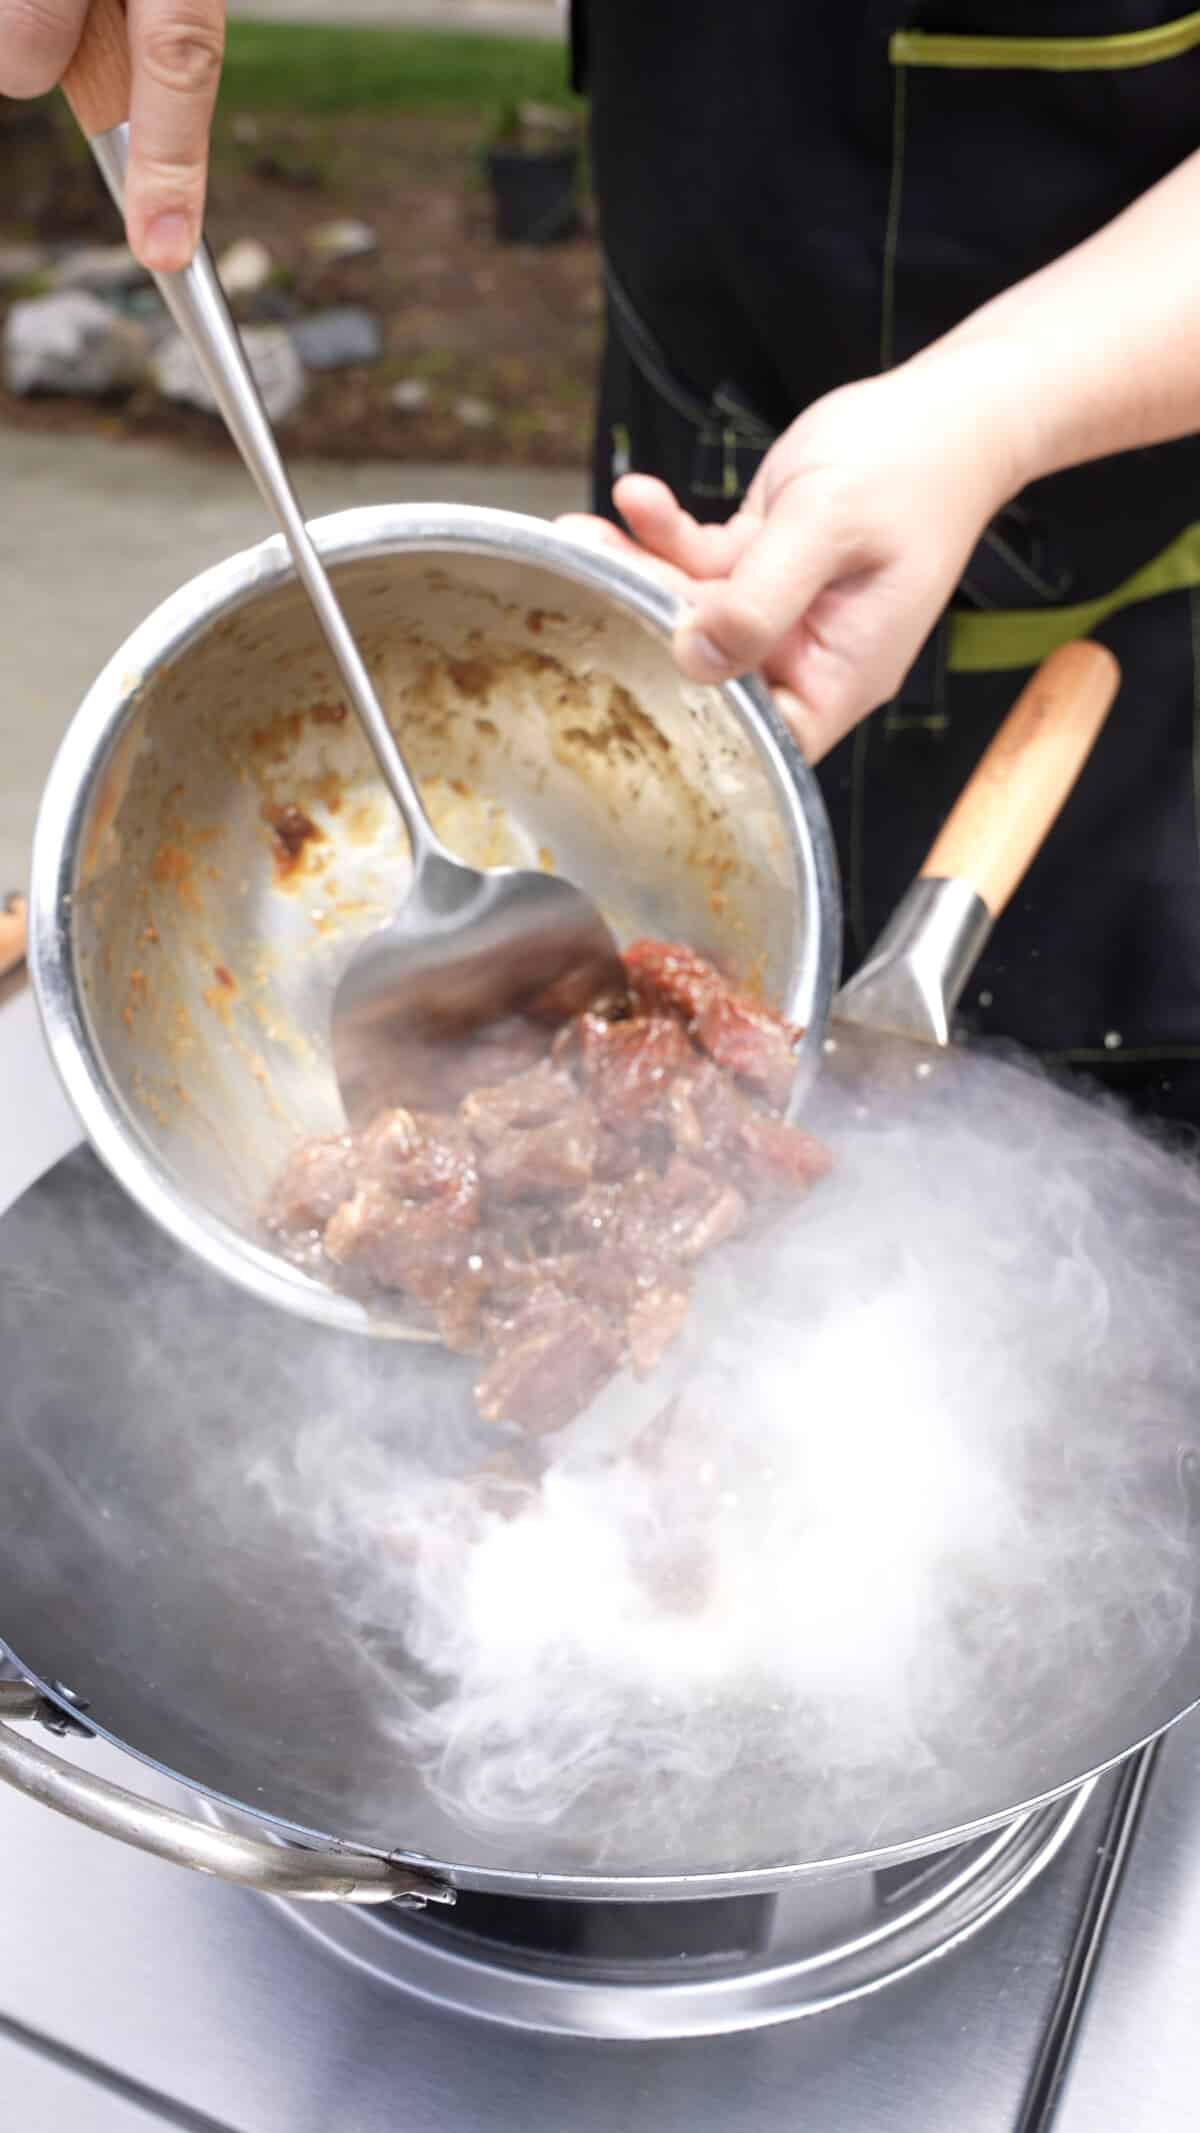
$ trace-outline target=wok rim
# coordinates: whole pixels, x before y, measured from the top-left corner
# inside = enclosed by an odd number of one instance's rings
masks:
[[[548,1873],[529,1868],[478,1867],[382,1841],[376,1846],[287,1820],[194,1780],[108,1730],[89,1710],[85,1718],[58,1684],[43,1681],[2,1638],[0,1652],[69,1722],[72,1733],[80,1729],[190,1794],[210,1821],[229,1814],[285,1844],[338,1848],[347,1855],[381,1859],[463,1892],[551,1900],[629,1902],[674,1902],[773,1894],[801,1884],[881,1871],[961,1848],[1084,1792],[1154,1746],[1200,1708],[1200,1696],[1162,1724],[1082,1774],[1004,1810],[909,1841],[875,1850],[758,1868],[737,1868],[655,1876]]]

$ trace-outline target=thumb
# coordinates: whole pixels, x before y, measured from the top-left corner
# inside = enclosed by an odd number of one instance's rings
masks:
[[[160,274],[178,271],[188,264],[199,242],[203,217],[209,137],[223,53],[224,0],[128,0],[131,65],[130,160],[126,191],[127,218],[131,247],[147,267]]]
[[[911,567],[882,565],[838,580],[822,589],[798,626],[794,627],[767,662],[767,674],[783,700],[780,707],[809,760],[816,761],[842,739],[860,719],[895,697],[941,611],[949,588],[922,582]]]
[[[680,505],[668,485],[654,477],[632,474],[621,479],[614,488],[614,501],[640,546],[694,579],[703,579],[727,576],[761,522],[757,513],[745,507],[724,523],[700,523]]]
[[[801,620],[831,577],[846,564],[834,555],[811,515],[803,510],[799,490],[784,491],[767,516],[756,522],[726,578],[697,586],[691,614],[682,623],[676,641],[676,657],[684,672],[698,681],[716,681],[764,664],[773,650]]]

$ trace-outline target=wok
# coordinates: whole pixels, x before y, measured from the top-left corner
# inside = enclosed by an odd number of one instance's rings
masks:
[[[216,1803],[221,1825],[192,1823],[96,1782],[0,1727],[0,1775],[74,1817],[184,1864],[293,1894],[362,1900],[450,1901],[459,1887],[530,1896],[675,1900],[776,1889],[799,1878],[882,1866],[961,1842],[1078,1786],[1180,1717],[1200,1697],[1200,1632],[1189,1622],[1160,1668],[1149,1669],[1138,1622],[1108,1624],[1103,1670],[1067,1701],[1053,1700],[1035,1595],[1029,1595],[994,1676],[994,1708],[958,1754],[953,1743],[966,1712],[946,1711],[939,1748],[897,1779],[892,1759],[875,1769],[865,1746],[855,1785],[825,1799],[819,1750],[807,1785],[781,1784],[768,1751],[727,1776],[684,1827],[617,1806],[610,1820],[564,1814],[524,1832],[449,1812],[429,1764],[399,1751],[380,1683],[427,1689],[393,1624],[366,1636],[346,1608],[347,1564],[302,1522],[274,1515],[257,1477],[308,1440],[327,1445],[330,1402],[355,1387],[354,1428],[339,1438],[345,1461],[386,1455],[396,1435],[415,1425],[448,1483],[475,1456],[477,1423],[462,1359],[425,1352],[417,1389],[413,1351],[291,1318],[206,1266],[136,1208],[89,1151],[79,1150],[41,1180],[0,1223],[1,1631],[24,1679],[0,1691],[9,1718],[34,1717],[111,1740]],[[1151,1592],[1164,1535],[1187,1567],[1189,1598],[1200,1588],[1192,1474],[1200,1461],[1200,1413],[1168,1383],[1138,1410],[1146,1432],[1131,1444],[1123,1484],[1144,1508],[1146,1592]],[[947,935],[940,911],[946,983],[966,978],[962,925]],[[1093,1418],[1063,1405],[1064,1444],[1085,1446]],[[908,924],[904,952],[927,972],[939,951]],[[990,832],[1022,785],[999,780],[985,811]],[[1177,1232],[1195,1228],[1195,1200],[1182,1197]],[[651,1765],[641,1775],[647,1796],[662,1780]]]

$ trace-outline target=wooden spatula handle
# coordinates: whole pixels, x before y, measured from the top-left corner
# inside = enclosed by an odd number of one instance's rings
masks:
[[[1033,860],[1077,780],[1120,687],[1120,668],[1109,650],[1089,640],[1065,644],[1049,656],[1027,684],[992,741],[946,821],[922,869],[921,879],[958,878],[973,886],[994,917],[998,917]]]
[[[15,898],[6,906],[0,907],[0,979],[6,977],[24,960],[26,951],[26,906],[23,898]]]
[[[92,0],[78,47],[61,85],[82,132],[90,140],[127,121],[130,114],[131,73],[124,0]]]

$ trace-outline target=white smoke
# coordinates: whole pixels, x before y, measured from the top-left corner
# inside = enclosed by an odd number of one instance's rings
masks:
[[[356,1427],[353,1414],[331,1411],[293,1446],[257,1460],[253,1480],[272,1516],[304,1534],[360,1662],[372,1665],[378,1723],[458,1824],[511,1844],[522,1861],[638,1874],[827,1857],[934,1832],[972,1813],[999,1812],[1131,1741],[1189,1644],[1200,1555],[1179,1459],[1200,1437],[1200,1182],[1192,1168],[1139,1135],[1108,1106],[1085,1104],[1010,1064],[965,1059],[903,1125],[865,1119],[831,1097],[817,1121],[836,1153],[835,1175],[764,1238],[708,1271],[684,1342],[650,1385],[612,1387],[593,1411],[546,1444],[547,1470],[501,1506],[478,1478],[479,1445]]]

